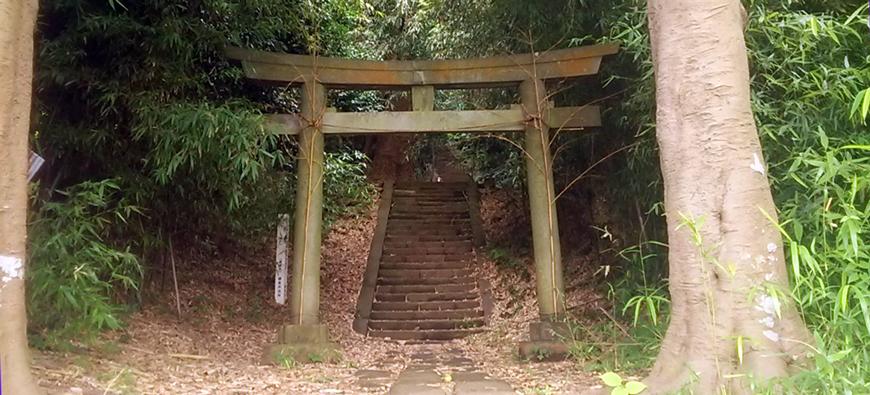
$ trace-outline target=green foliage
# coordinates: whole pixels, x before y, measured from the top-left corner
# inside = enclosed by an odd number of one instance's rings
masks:
[[[325,153],[324,180],[324,213],[327,223],[344,214],[358,214],[370,206],[375,195],[375,190],[373,185],[369,183],[366,177],[366,171],[368,159],[362,152],[351,149],[343,149],[338,152],[329,152]]]
[[[587,371],[619,371],[640,374],[649,367],[655,358],[663,336],[664,326],[661,322],[656,326],[644,320],[629,331],[619,321],[607,321],[587,322],[583,320],[568,320],[569,335],[562,340],[567,344],[570,357],[583,369]]]
[[[498,139],[493,137],[489,138],[465,134],[451,134],[448,138],[448,145],[465,168],[469,169],[476,182],[481,183],[491,183],[500,188],[522,188],[525,182],[525,159],[522,152],[518,148],[522,143],[519,135],[502,137],[509,140]]]
[[[796,392],[843,393],[866,387],[870,370],[868,302],[870,249],[865,241],[870,227],[870,157],[868,153],[870,130],[866,125],[865,104],[870,84],[870,61],[866,49],[870,44],[866,24],[867,6],[845,2],[823,3],[808,1],[777,2],[757,0],[749,3],[750,17],[746,35],[752,77],[753,107],[786,240],[792,294],[815,337],[816,367],[783,384]],[[614,206],[630,206],[637,202],[656,213],[661,200],[656,147],[652,138],[654,107],[651,64],[646,27],[645,1],[625,1],[606,11],[599,24],[607,34],[601,41],[622,40],[621,54],[605,63],[603,75],[612,75],[608,89],[626,90],[604,119],[611,129],[634,135],[639,144],[634,147],[612,179],[619,184],[611,189]],[[618,250],[626,265],[610,283],[611,294],[619,311],[636,321],[645,314],[652,321],[651,301],[660,300],[667,260],[659,247],[641,240],[635,246]],[[653,217],[645,232],[657,233],[662,224]]]
[[[870,310],[870,244],[865,242],[870,229],[870,129],[866,126],[862,92],[870,83],[870,61],[866,49],[870,43],[865,20],[867,5],[837,13],[779,10],[757,1],[753,5],[747,37],[753,69],[754,108],[770,169],[775,197],[786,238],[787,258],[792,285],[791,292],[816,338],[816,370],[795,377],[795,388],[814,388],[827,393],[845,392],[867,386],[870,375]]]
[[[261,112],[292,112],[298,108],[298,93],[283,87],[261,87],[244,80],[241,68],[229,62],[222,51],[229,45],[295,53],[346,55],[351,44],[350,34],[360,26],[363,9],[359,2],[342,0],[305,2],[208,0],[197,2],[166,0],[142,2],[91,0],[50,0],[41,5],[37,34],[36,89],[37,115],[32,139],[38,152],[48,160],[37,195],[48,197],[34,217],[30,250],[34,253],[33,296],[40,307],[29,310],[34,329],[46,333],[66,334],[65,323],[97,329],[117,327],[122,294],[139,287],[146,258],[166,246],[166,238],[185,234],[195,246],[206,250],[233,239],[245,244],[272,230],[278,213],[292,212],[296,145],[293,139],[277,136],[264,129]],[[367,205],[373,190],[361,176],[366,164],[350,142],[343,140],[326,159],[326,214],[329,219]],[[91,191],[105,179],[113,180],[105,205],[81,203],[83,191]],[[95,311],[81,316],[90,324],[75,324],[78,315],[47,317],[58,308],[73,312]],[[77,262],[92,262],[94,274],[81,273]],[[123,208],[142,212],[130,223],[122,210],[110,215]],[[75,198],[58,198],[55,189],[68,189]],[[87,206],[91,214],[72,216],[66,210],[82,211]],[[86,303],[79,299],[103,294]],[[128,273],[135,261],[137,276]],[[49,269],[49,261],[65,262]],[[56,303],[65,301],[78,311]],[[73,231],[97,227],[93,232]]]
[[[115,329],[120,327],[120,315],[122,308],[118,305],[140,288],[143,269],[137,256],[132,253],[130,247],[122,247],[113,240],[114,223],[119,222],[125,223],[141,214],[138,208],[119,196],[120,186],[114,179],[97,182],[84,182],[63,193],[64,201],[42,203],[31,228],[30,237],[31,243],[28,276],[28,305],[30,330],[48,347],[70,338],[84,339],[102,329]]]
[[[172,186],[185,200],[204,199],[200,194],[207,193],[211,197],[222,196],[228,209],[233,210],[243,205],[248,191],[244,187],[255,181],[268,169],[282,166],[285,158],[276,150],[278,137],[264,130],[262,117],[248,105],[233,103],[218,105],[207,103],[175,103],[164,105],[138,107],[133,128],[134,138],[138,141],[148,141],[151,150],[146,154],[146,166],[152,170],[151,177],[156,185],[162,187]]]
[[[599,377],[605,385],[612,388],[611,395],[628,395],[639,394],[646,389],[646,385],[638,381],[626,380],[616,373],[612,372],[607,372],[599,376]]]
[[[516,271],[523,274],[527,274],[523,262],[516,258],[512,252],[502,247],[493,247],[489,249],[488,254],[489,258],[496,264],[499,269],[512,271]]]

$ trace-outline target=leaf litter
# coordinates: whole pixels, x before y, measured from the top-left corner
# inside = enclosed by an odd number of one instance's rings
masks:
[[[388,386],[409,363],[411,353],[418,349],[401,343],[366,337],[354,332],[351,327],[375,222],[376,204],[361,216],[338,220],[324,240],[321,285],[321,313],[332,340],[339,344],[343,354],[340,362],[275,366],[262,363],[262,350],[276,339],[276,329],[289,318],[289,308],[273,302],[274,240],[263,240],[260,247],[214,257],[179,253],[179,284],[183,315],[180,320],[175,313],[175,296],[171,290],[156,290],[156,296],[127,318],[125,329],[104,333],[96,343],[82,344],[73,352],[34,351],[33,369],[40,385],[51,394],[346,394],[386,393]],[[535,363],[518,360],[516,349],[518,342],[528,339],[528,324],[538,319],[530,252],[521,250],[517,257],[523,264],[521,270],[505,270],[483,254],[478,254],[475,272],[492,284],[493,310],[487,331],[453,343],[450,348],[461,348],[485,374],[507,381],[522,393],[577,393],[596,385],[599,379],[574,361]],[[523,207],[500,194],[483,194],[481,209],[488,238],[507,238],[505,222],[527,226],[528,220],[513,221]],[[589,285],[573,286],[569,280],[567,296],[569,305],[592,309],[607,301]],[[382,386],[363,385],[360,376],[367,371],[381,372],[387,376]],[[595,274],[573,277],[591,279]]]

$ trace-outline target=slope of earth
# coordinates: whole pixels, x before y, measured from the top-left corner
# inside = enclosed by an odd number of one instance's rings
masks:
[[[488,332],[462,340],[463,347],[481,368],[493,376],[505,380],[525,394],[575,394],[601,387],[600,373],[587,367],[586,361],[578,355],[561,362],[537,362],[520,360],[517,353],[517,343],[528,339],[528,324],[539,319],[535,296],[535,275],[529,238],[531,233],[526,206],[520,192],[500,189],[483,189],[481,193],[481,215],[490,249],[478,255],[477,277],[487,279],[491,285],[494,305]],[[598,287],[603,281],[598,254],[588,251],[572,251],[575,242],[563,242],[563,260],[566,276],[566,303],[576,321],[572,326],[575,337],[564,341],[575,344],[577,350],[599,340],[592,337],[583,329],[608,319],[611,304]]]
[[[277,366],[260,364],[262,348],[276,339],[275,330],[288,315],[288,307],[273,302],[274,239],[263,240],[258,249],[227,249],[217,257],[193,251],[178,251],[177,259],[182,317],[177,318],[171,275],[152,281],[145,306],[128,317],[125,329],[104,334],[97,342],[79,345],[72,353],[34,351],[34,371],[40,385],[52,394],[348,394],[385,393],[418,350],[396,342],[363,337],[350,329],[375,221],[373,209],[357,218],[345,218],[335,223],[324,242],[321,313],[333,339],[341,345],[344,359],[337,363]],[[476,370],[511,384],[521,394],[573,394],[598,385],[597,372],[588,372],[579,362],[533,363],[516,358],[516,343],[527,338],[527,326],[538,315],[534,297],[534,275],[529,252],[520,239],[528,235],[528,222],[521,218],[524,206],[514,192],[490,191],[482,194],[481,206],[488,238],[522,246],[513,252],[516,263],[506,267],[503,261],[489,258],[487,251],[477,255],[476,275],[491,281],[494,305],[488,331],[448,345],[472,360]],[[571,272],[568,279],[568,302],[574,309],[601,317],[598,311],[608,303],[595,288],[597,263],[588,256],[566,254],[566,267],[582,268]],[[444,374],[450,367],[438,367]]]
[[[274,240],[264,240],[258,253],[248,250],[237,252],[235,256],[201,257],[182,251],[177,258],[182,317],[177,319],[171,276],[161,293],[159,284],[154,284],[157,298],[129,317],[125,329],[105,334],[97,342],[70,353],[34,352],[34,370],[42,386],[52,393],[356,393],[383,392],[383,387],[358,387],[355,373],[360,370],[378,370],[394,376],[405,366],[405,359],[400,345],[375,339],[367,339],[352,331],[351,325],[374,224],[374,210],[358,218],[343,219],[334,224],[324,243],[322,286],[322,315],[333,339],[341,345],[344,360],[338,363],[275,367],[260,364],[262,348],[275,340],[277,327],[289,314],[287,307],[275,304],[273,298]]]

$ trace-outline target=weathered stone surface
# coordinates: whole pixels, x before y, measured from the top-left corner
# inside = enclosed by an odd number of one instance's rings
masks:
[[[514,395],[517,393],[506,382],[498,380],[474,380],[476,381],[456,382],[454,389],[454,394],[461,395],[475,395],[480,394],[495,395]]]
[[[529,324],[530,341],[562,341],[566,339],[570,339],[572,335],[570,326],[565,322],[542,321],[538,322],[533,322]]]
[[[548,362],[565,360],[569,355],[569,346],[564,343],[556,341],[532,341],[528,342],[523,342],[519,344],[519,355],[522,359],[534,362]]]
[[[315,343],[329,342],[327,326],[320,324],[316,324],[314,325],[283,325],[279,331],[278,344]]]
[[[316,342],[314,343],[276,344],[268,346],[264,354],[263,361],[266,364],[273,364],[282,365],[298,363],[306,363],[337,362],[341,360],[341,353],[337,344],[330,342]]]
[[[445,395],[448,393],[438,385],[429,385],[421,383],[404,382],[398,381],[392,385],[388,394],[393,395]]]
[[[452,377],[454,382],[458,383],[463,382],[476,381],[489,380],[493,378],[484,373],[476,371],[467,371],[469,372],[462,371],[452,372]]]
[[[363,379],[390,379],[392,374],[388,371],[380,370],[364,369],[356,372],[355,374],[358,378]]]
[[[503,381],[491,378],[483,372],[477,371],[472,359],[466,357],[461,349],[445,346],[435,346],[438,348],[424,348],[415,353],[411,354],[412,361],[400,375],[397,381],[391,386],[389,394],[396,395],[427,394],[460,394],[464,395],[487,394],[515,394],[510,385]]]

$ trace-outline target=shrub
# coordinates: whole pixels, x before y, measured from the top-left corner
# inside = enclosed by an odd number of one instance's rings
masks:
[[[122,247],[113,243],[112,232],[117,223],[123,223],[140,214],[139,209],[118,198],[120,187],[116,180],[104,180],[97,182],[83,182],[63,192],[65,200],[57,202],[43,202],[30,226],[30,242],[28,280],[28,310],[30,330],[48,346],[73,337],[86,338],[100,330],[120,328],[121,323],[119,315],[123,309],[119,303],[139,288],[144,270],[137,256],[131,252],[130,245]]]

